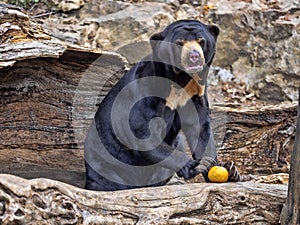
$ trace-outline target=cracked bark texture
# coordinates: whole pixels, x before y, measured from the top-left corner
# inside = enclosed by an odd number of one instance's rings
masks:
[[[278,224],[282,205],[286,199],[287,185],[277,185],[250,183],[199,184],[173,185],[161,187],[112,192],[98,192],[88,191],[56,181],[45,179],[39,179],[27,180],[9,175],[0,175],[0,220],[2,225],[13,224],[33,224],[37,225],[48,224],[145,224],[243,224]]]
[[[295,142],[292,153],[291,166],[290,174],[289,185],[287,200],[283,208],[281,215],[281,220],[282,224],[291,225],[300,223],[300,176],[299,178],[300,170],[300,99],[299,97],[298,104],[297,130]],[[299,88],[299,95],[300,93],[300,86]]]
[[[10,173],[29,178],[38,177],[56,178],[81,187],[84,182],[84,165],[82,144],[84,140],[84,134],[80,130],[88,127],[95,112],[96,105],[107,91],[106,84],[120,77],[124,72],[126,60],[118,54],[84,48],[61,41],[49,35],[23,11],[16,7],[9,5],[0,5],[1,24],[0,59],[0,134],[0,150],[1,173]],[[93,91],[91,87],[99,87],[98,92]],[[82,79],[86,76],[90,79]]]

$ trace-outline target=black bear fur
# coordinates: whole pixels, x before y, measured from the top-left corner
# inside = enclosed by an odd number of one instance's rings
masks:
[[[165,185],[175,173],[188,180],[201,172],[207,178],[207,168],[211,165],[202,158],[207,158],[212,162],[217,160],[214,142],[212,135],[209,115],[210,111],[206,91],[206,80],[209,68],[214,58],[217,38],[219,31],[218,27],[211,25],[207,25],[195,20],[180,20],[169,25],[161,32],[150,37],[150,43],[152,47],[152,53],[127,72],[109,92],[100,105],[86,139],[85,145],[86,189],[108,191],[153,186]],[[202,94],[196,94],[190,89],[185,89],[192,94],[186,99],[184,94],[179,94],[183,100],[179,100],[170,95],[171,91],[178,92],[188,86],[195,74]],[[187,70],[182,60],[193,56],[200,61],[191,66],[191,74]],[[193,156],[186,154],[182,136],[178,133],[182,130],[185,135]],[[191,47],[184,47],[185,43],[190,43],[189,46],[198,45],[202,48],[193,55]],[[129,131],[122,125],[128,116]],[[187,49],[189,55],[182,55],[183,47]],[[125,111],[133,101],[133,103],[127,115]],[[194,82],[191,87],[195,88]]]

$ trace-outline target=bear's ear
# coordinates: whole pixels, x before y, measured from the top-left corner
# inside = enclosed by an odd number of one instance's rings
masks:
[[[150,41],[156,41],[164,39],[162,37],[162,33],[157,33],[153,34],[150,38]]]
[[[208,25],[208,28],[209,30],[214,36],[216,39],[218,36],[220,31],[218,27],[215,25]]]
[[[163,38],[162,33],[157,33],[153,34],[150,38],[150,44],[152,47],[152,49],[154,49],[159,41],[163,40]]]

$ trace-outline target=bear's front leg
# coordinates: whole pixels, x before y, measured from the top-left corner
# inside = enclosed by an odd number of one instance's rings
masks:
[[[186,137],[194,160],[198,161],[199,165],[194,169],[198,170],[198,173],[202,173],[206,181],[208,181],[208,177],[207,175],[209,170],[212,166],[217,165],[217,153],[214,140],[211,129],[210,122],[209,113],[210,113],[207,101],[203,95],[200,102],[199,98],[193,98],[193,104],[186,107],[194,107],[191,109],[196,109],[196,113],[187,114],[193,110],[183,109],[186,115],[182,123],[182,129]]]
[[[171,170],[177,173],[180,177],[184,177],[184,179],[188,179],[192,178],[198,174],[201,173],[195,168],[199,165],[199,161],[193,159],[189,156],[187,155],[185,151],[183,151],[164,142],[161,143],[161,144],[154,149],[149,151],[145,151],[142,153],[147,160],[152,162],[153,163],[159,163],[159,165],[163,167]]]

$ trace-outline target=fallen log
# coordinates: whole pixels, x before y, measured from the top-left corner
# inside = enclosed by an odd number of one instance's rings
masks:
[[[96,192],[84,190],[58,181],[43,179],[26,180],[15,176],[1,174],[0,179],[0,220],[2,225],[11,224],[96,224],[165,224],[248,224],[278,224],[282,206],[286,199],[287,185],[275,185],[246,182],[240,183],[206,184],[173,185],[155,188],[149,188],[112,192]]]

